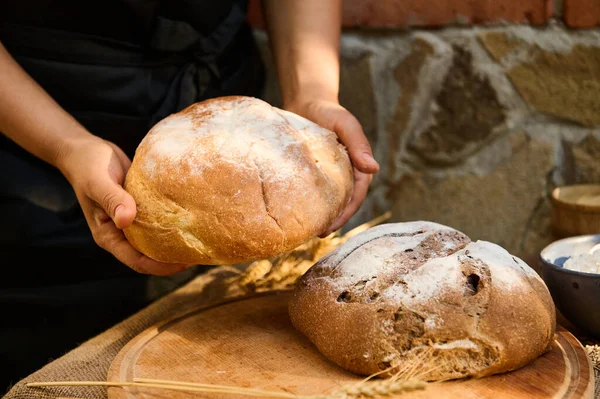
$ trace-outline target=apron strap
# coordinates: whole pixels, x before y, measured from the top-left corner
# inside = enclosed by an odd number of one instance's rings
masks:
[[[173,81],[160,107],[156,112],[151,122],[154,124],[171,113],[199,100],[207,89],[215,86],[219,87],[221,78],[217,61],[218,56],[231,44],[246,22],[245,10],[238,3],[234,3],[228,14],[214,30],[208,35],[203,35],[187,22],[174,20],[160,16],[156,17],[156,23],[150,43],[151,48],[164,52],[174,52],[187,54],[185,63]]]
[[[186,22],[169,19],[162,16],[157,16],[150,43],[151,47],[158,50],[172,52],[184,51],[193,47],[193,51],[197,53],[209,53],[218,54],[228,45],[238,32],[245,21],[246,17],[244,10],[238,3],[234,3],[226,16],[214,30],[210,34],[206,36],[202,34],[190,24]]]

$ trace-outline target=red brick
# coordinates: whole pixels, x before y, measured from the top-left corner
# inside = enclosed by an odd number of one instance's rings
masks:
[[[344,8],[344,25],[348,27],[356,26],[375,27],[416,26],[442,26],[457,23],[464,23],[476,25],[505,22],[514,23],[529,23],[535,25],[540,25],[545,23],[551,13],[552,2],[545,0],[431,0],[427,1],[419,0],[345,0],[343,4]]]
[[[264,28],[264,21],[261,12],[261,0],[249,0],[248,10],[247,15],[247,19],[251,26],[258,28]]]
[[[564,0],[564,21],[566,25],[572,28],[591,28],[600,25],[600,1],[596,0]]]
[[[343,24],[344,28],[363,27],[436,27],[457,24],[485,25],[505,22],[512,23],[525,23],[535,25],[542,25],[546,23],[552,14],[553,0],[407,0],[343,0]],[[250,7],[248,17],[254,27],[265,27],[260,12],[260,0],[250,0]],[[582,2],[590,2],[598,0],[575,0]]]

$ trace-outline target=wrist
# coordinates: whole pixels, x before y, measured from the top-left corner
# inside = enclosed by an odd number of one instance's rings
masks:
[[[328,87],[326,84],[318,83],[300,85],[296,90],[291,90],[286,93],[282,93],[283,107],[284,109],[291,110],[302,106],[308,103],[320,101],[339,103],[338,96],[338,92],[337,88]]]
[[[71,173],[71,169],[79,167],[77,165],[73,165],[68,160],[73,159],[73,155],[81,151],[81,149],[87,146],[96,144],[100,138],[84,130],[77,132],[75,132],[65,137],[59,142],[55,146],[51,155],[53,162],[53,164],[68,180]]]

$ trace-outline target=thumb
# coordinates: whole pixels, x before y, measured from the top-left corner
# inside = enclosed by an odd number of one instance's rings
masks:
[[[336,132],[341,141],[347,148],[350,157],[354,166],[361,172],[369,174],[376,173],[379,169],[379,165],[373,156],[372,150],[369,142],[363,131],[361,124],[353,115],[346,111],[338,121],[336,128]]]
[[[108,178],[98,181],[92,186],[91,199],[100,205],[106,213],[113,221],[118,229],[123,229],[131,225],[136,215],[136,205],[133,197],[122,188],[122,186]]]

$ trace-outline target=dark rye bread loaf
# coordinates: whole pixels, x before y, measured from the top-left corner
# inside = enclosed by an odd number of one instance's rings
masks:
[[[345,369],[365,376],[385,369],[414,364],[427,380],[441,380],[475,376],[480,377],[516,369],[527,364],[548,350],[554,337],[555,327],[555,309],[549,292],[538,274],[524,262],[497,245],[483,241],[472,242],[466,235],[452,228],[431,222],[408,222],[379,225],[352,238],[316,264],[299,280],[289,306],[289,312],[293,325],[313,342],[322,354]]]

